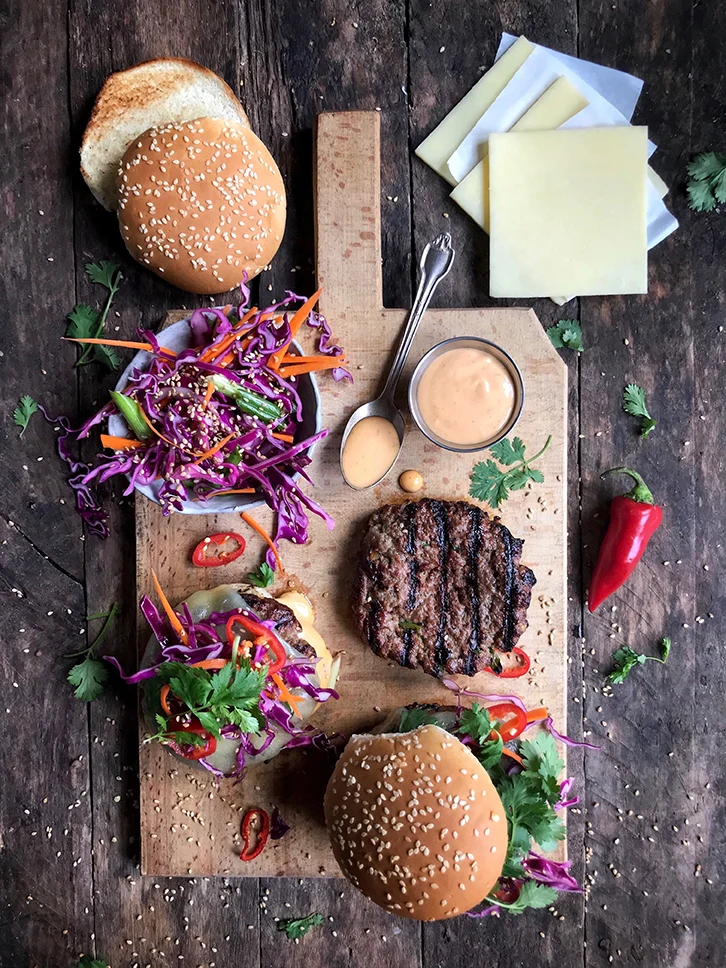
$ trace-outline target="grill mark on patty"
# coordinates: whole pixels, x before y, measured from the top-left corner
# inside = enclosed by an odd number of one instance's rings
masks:
[[[416,510],[418,505],[413,502],[405,506],[404,517],[406,528],[406,542],[405,551],[409,557],[409,585],[406,606],[409,615],[415,607],[419,584],[418,577],[418,560],[416,556],[417,545],[416,540],[417,536],[416,529]],[[411,651],[413,647],[413,629],[405,629],[403,637],[404,644],[403,665],[411,666]]]
[[[381,645],[379,639],[380,625],[380,621],[382,609],[380,601],[374,598],[370,603],[366,632],[369,645],[377,655],[380,651]]]
[[[473,675],[475,671],[474,662],[480,646],[480,601],[478,577],[478,560],[481,547],[482,534],[481,529],[481,517],[482,513],[480,507],[472,506],[470,515],[471,519],[471,527],[468,544],[468,556],[467,565],[469,572],[469,579],[471,594],[471,622],[472,622],[465,668],[465,675]]]
[[[516,595],[516,588],[514,578],[514,572],[513,539],[511,533],[504,527],[499,526],[499,532],[502,540],[505,570],[505,582],[503,598],[504,604],[504,611],[502,633],[502,650],[509,653],[514,646],[514,634]]]
[[[430,503],[436,529],[436,534],[440,551],[440,610],[434,656],[434,662],[438,677],[444,668],[450,652],[445,640],[445,634],[448,606],[448,558],[449,524],[446,508],[441,501],[435,500]]]

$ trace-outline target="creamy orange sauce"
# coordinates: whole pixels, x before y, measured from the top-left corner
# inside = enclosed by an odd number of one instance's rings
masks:
[[[405,470],[399,477],[399,485],[401,489],[407,492],[412,493],[416,492],[422,489],[424,482],[423,476],[419,471],[413,470]]]
[[[397,431],[391,422],[381,417],[373,416],[364,418],[355,425],[349,434],[342,453],[342,466],[343,474],[347,482],[354,487],[361,488],[369,487],[383,477],[393,464],[399,452],[400,444]]]
[[[425,424],[438,436],[447,442],[461,446],[471,446],[490,440],[505,427],[514,409],[516,400],[514,384],[506,367],[486,351],[472,347],[461,347],[446,351],[432,361],[421,376],[417,394],[419,410]]]

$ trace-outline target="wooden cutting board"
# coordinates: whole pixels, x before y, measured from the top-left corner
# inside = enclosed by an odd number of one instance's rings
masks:
[[[356,492],[345,486],[339,471],[338,453],[342,431],[352,409],[379,393],[406,311],[382,308],[379,158],[379,115],[371,111],[321,115],[318,119],[316,181],[318,278],[325,289],[320,305],[350,361],[355,383],[336,384],[324,374],[320,381],[324,423],[332,433],[316,450],[310,473],[316,482],[315,496],[333,515],[337,525],[331,533],[314,517],[307,546],[281,546],[286,569],[308,593],[316,608],[316,624],[332,651],[344,653],[338,700],[322,707],[314,722],[329,732],[367,731],[394,708],[415,701],[451,702],[451,694],[441,683],[419,671],[403,669],[375,655],[359,640],[351,621],[349,598],[360,534],[370,513],[381,504],[404,499],[397,485],[398,472],[408,468],[421,469],[427,482],[421,496],[452,499],[466,498],[471,468],[483,455],[458,455],[439,449],[410,426],[396,472],[370,492]],[[223,781],[218,788],[208,773],[178,761],[156,743],[141,749],[142,872],[149,875],[339,876],[322,820],[322,794],[332,766],[323,754],[292,750],[249,772],[242,782]],[[525,539],[523,560],[537,575],[527,631],[519,643],[532,657],[532,673],[525,679],[501,682],[485,672],[466,683],[481,691],[517,692],[529,706],[547,705],[560,729],[566,729],[566,519],[567,371],[531,309],[430,309],[422,321],[401,386],[425,351],[436,342],[455,335],[475,335],[492,339],[510,353],[522,370],[526,403],[516,432],[534,453],[552,433],[553,443],[539,463],[546,483],[512,495],[499,513],[514,535]],[[204,574],[190,564],[190,550],[209,532],[242,528],[238,516],[177,516],[165,520],[155,504],[137,497],[137,579],[139,596],[151,592],[151,570],[155,569],[170,599],[176,602],[205,585],[239,581],[261,560],[262,543],[252,534],[242,560]],[[253,805],[271,810],[275,804],[291,828],[290,834],[270,845],[255,862],[240,862],[238,831],[242,814]],[[143,652],[150,631],[139,619],[139,655]],[[254,516],[271,526],[272,513],[257,509]]]

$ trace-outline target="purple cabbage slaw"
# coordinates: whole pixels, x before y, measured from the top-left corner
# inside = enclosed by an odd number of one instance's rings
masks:
[[[183,644],[169,622],[147,595],[141,599],[140,608],[161,648],[154,663],[128,676],[114,656],[104,656],[127,684],[139,684],[154,678],[158,667],[169,660],[190,665],[209,659],[231,659],[232,649],[218,628],[225,628],[230,617],[241,614],[274,632],[273,622],[260,620],[250,608],[235,608],[228,611],[212,613],[207,620],[198,622],[193,620],[185,603],[175,612],[188,636],[188,644]],[[265,723],[254,738],[265,737],[261,745],[252,742],[252,735],[231,724],[221,726],[222,737],[239,741],[236,770],[229,776],[241,778],[251,760],[265,751],[281,729],[291,736],[284,748],[319,745],[324,735],[309,724],[302,725],[288,705],[281,700],[279,685],[269,675],[260,697],[259,710]],[[336,690],[319,686],[315,668],[316,661],[301,654],[289,657],[278,674],[286,687],[300,699],[308,697],[321,704],[338,697]],[[203,757],[196,762],[218,777],[225,775]],[[261,663],[265,649],[258,647],[251,653],[251,661]]]
[[[125,496],[132,493],[136,485],[148,485],[160,478],[159,499],[164,516],[180,509],[184,500],[204,501],[222,491],[251,487],[278,514],[274,544],[284,538],[300,545],[307,541],[308,511],[320,516],[330,530],[335,523],[320,505],[303,492],[295,476],[313,484],[304,469],[311,463],[309,448],[328,434],[328,429],[290,444],[273,436],[273,432],[295,438],[303,415],[295,377],[284,378],[269,366],[271,356],[290,342],[289,310],[306,299],[288,290],[284,299],[266,309],[255,312],[241,328],[247,338],[231,345],[232,360],[227,365],[199,360],[206,351],[218,349],[248,309],[250,293],[245,285],[241,286],[242,301],[226,315],[221,309],[196,309],[189,319],[191,345],[176,355],[160,346],[154,332],[139,328],[139,337],[153,347],[147,370],[135,369],[123,394],[135,400],[163,437],[156,435],[141,448],[102,456],[92,467],[72,459],[70,441],[87,439],[91,430],[118,410],[109,402],[74,432],[66,418],[45,418],[57,425],[59,454],[71,469],[70,485],[74,492],[78,511],[92,534],[108,537],[107,514],[101,506],[94,488],[114,476],[128,476]],[[208,378],[216,374],[279,406],[280,418],[268,423],[241,410],[233,400],[216,391],[207,403],[204,398]],[[312,311],[305,322],[318,333],[318,350],[321,355],[342,356],[343,349],[333,341],[329,325],[322,315]],[[352,380],[351,374],[341,366],[331,369],[333,380]],[[226,437],[231,439],[210,457],[199,458]],[[274,571],[276,562],[271,549],[266,556]]]

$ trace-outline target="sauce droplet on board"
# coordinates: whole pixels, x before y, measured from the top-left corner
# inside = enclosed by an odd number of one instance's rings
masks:
[[[473,347],[463,347],[449,350],[434,358],[422,374],[417,391],[417,402],[423,422],[436,436],[449,443],[460,446],[471,446],[491,440],[507,425],[516,404],[515,386],[507,368],[489,352]]]
[[[412,493],[419,491],[423,487],[424,481],[422,474],[415,470],[406,470],[399,476],[399,485],[401,489],[407,492]]]
[[[391,422],[382,417],[372,416],[360,420],[351,430],[342,453],[341,464],[344,477],[351,486],[358,488],[369,487],[383,477],[392,466],[399,452],[400,444],[397,431]]]

